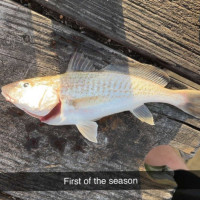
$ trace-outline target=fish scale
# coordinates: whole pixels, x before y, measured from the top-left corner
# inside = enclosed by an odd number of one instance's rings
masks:
[[[155,90],[152,90],[156,88],[160,91],[164,89],[157,84],[149,81],[143,80],[140,78],[135,77],[131,77],[127,75],[123,75],[115,73],[100,72],[91,72],[89,76],[87,72],[72,72],[61,77],[61,82],[62,94],[66,96],[68,95],[74,98],[80,98],[96,96],[100,96],[117,97],[131,95],[147,95],[145,96],[156,94]],[[64,87],[66,84],[69,88]]]

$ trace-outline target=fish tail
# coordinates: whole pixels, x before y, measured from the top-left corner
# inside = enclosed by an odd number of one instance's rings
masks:
[[[176,96],[176,99],[174,99],[176,103],[174,105],[185,112],[195,117],[200,118],[200,91],[194,90],[177,90],[176,93],[179,96]]]

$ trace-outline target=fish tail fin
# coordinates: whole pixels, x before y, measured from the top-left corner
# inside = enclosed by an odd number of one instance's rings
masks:
[[[178,100],[176,106],[185,112],[195,117],[200,118],[200,91],[194,90],[179,90],[177,91],[179,95],[182,99],[182,103],[178,103],[180,102]]]

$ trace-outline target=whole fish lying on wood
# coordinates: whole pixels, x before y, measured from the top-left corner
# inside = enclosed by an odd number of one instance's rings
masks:
[[[153,116],[150,111],[144,104],[150,102],[161,102],[171,104],[188,113],[196,117],[200,117],[200,92],[193,90],[172,90],[164,88],[170,80],[166,73],[149,65],[134,64],[134,67],[124,67],[109,65],[104,71],[92,72],[92,62],[82,54],[76,52],[70,61],[67,72],[61,75],[34,78],[12,83],[2,87],[2,95],[9,101],[19,108],[23,110],[30,115],[39,119],[43,122],[50,125],[76,125],[78,129],[84,137],[93,142],[97,142],[97,129],[98,125],[95,121],[105,116],[125,111],[129,111],[140,120],[154,126]]]

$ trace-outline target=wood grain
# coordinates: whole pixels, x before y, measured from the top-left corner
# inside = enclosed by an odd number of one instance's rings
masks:
[[[199,120],[190,116],[171,106],[162,104],[150,104],[149,107],[153,114],[156,125],[152,126],[143,123],[135,118],[128,112],[122,113],[104,118],[98,121],[99,127],[98,140],[98,144],[94,144],[84,139],[78,131],[75,126],[63,126],[59,127],[42,124],[36,119],[25,114],[9,103],[0,94],[0,138],[1,142],[0,149],[0,168],[1,172],[16,172],[23,171],[34,172],[57,171],[101,171],[124,170],[139,170],[143,165],[143,161],[146,154],[155,146],[162,144],[171,144],[177,147],[189,157],[192,157],[191,152],[195,151],[199,147],[200,135]],[[78,47],[85,53],[94,63],[95,70],[101,69],[110,63],[129,62],[137,62],[111,49],[88,38],[64,26],[8,0],[1,0],[0,6],[0,87],[11,82],[37,76],[61,74],[65,72],[70,58]],[[79,191],[42,192],[6,192],[13,196],[22,199],[38,200],[43,199],[51,200],[58,199],[56,200],[66,199],[70,200],[101,199],[107,200],[114,199],[133,199],[142,200],[156,199],[168,199],[171,194],[167,191],[158,191],[158,193],[151,191]],[[187,80],[182,77],[179,82],[179,76],[173,75],[174,77],[169,87],[174,88],[183,88],[187,87]],[[190,87],[197,88],[200,86],[189,81]]]
[[[71,0],[49,0],[47,1],[35,0],[39,3],[63,15],[71,18],[89,28],[108,37],[141,54],[155,61],[170,70],[198,83],[200,83],[200,32],[199,28],[200,10],[200,1],[198,0],[175,1],[159,0],[161,1],[153,0],[148,1],[140,0],[135,1],[129,0],[81,0]]]

